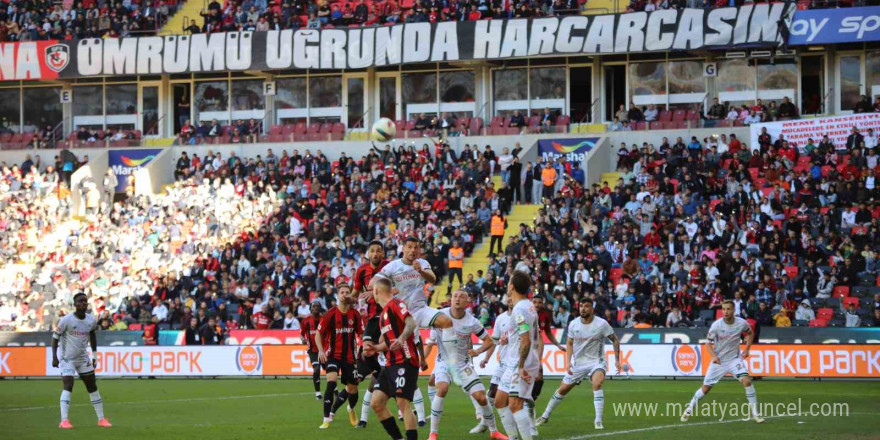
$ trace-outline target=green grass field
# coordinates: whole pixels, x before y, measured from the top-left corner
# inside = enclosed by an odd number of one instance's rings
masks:
[[[58,430],[60,380],[0,380],[0,430],[4,439],[208,439],[301,438],[330,439],[387,439],[386,435],[372,415],[367,430],[353,430],[343,412],[328,431],[319,431],[321,406],[312,393],[310,381],[261,379],[245,380],[99,380],[107,418],[115,425],[110,429],[97,428],[93,410],[81,382],[74,389],[70,418],[75,427],[72,431]],[[687,424],[679,422],[678,415],[666,415],[667,403],[686,403],[700,382],[690,380],[608,380],[605,386],[605,431],[595,431],[591,423],[594,415],[591,391],[585,386],[575,389],[540,430],[540,439],[585,439],[598,437],[657,439],[705,438],[718,439],[880,439],[880,382],[755,381],[758,398],[763,403],[801,405],[801,411],[809,413],[812,404],[847,404],[848,416],[770,416],[762,426],[730,415],[719,421],[720,415],[695,415]],[[447,398],[440,430],[440,439],[488,438],[484,434],[471,436],[467,431],[476,424],[472,407],[460,389],[453,389]],[[745,402],[742,386],[731,380],[724,380],[705,399],[703,408]],[[615,414],[623,405],[657,404],[657,413],[652,416],[644,414],[650,407],[640,407],[641,414]],[[538,413],[542,412],[559,381],[548,381],[538,402]],[[428,438],[426,426],[419,431],[420,438]],[[422,389],[427,401],[426,382],[422,382]]]

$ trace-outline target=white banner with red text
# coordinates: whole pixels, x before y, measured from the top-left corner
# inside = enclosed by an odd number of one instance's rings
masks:
[[[765,127],[771,139],[771,143],[776,141],[781,133],[791,143],[795,143],[799,146],[807,145],[809,139],[812,138],[817,147],[826,133],[837,148],[845,145],[853,127],[858,127],[862,135],[866,134],[869,128],[873,128],[875,132],[880,131],[880,113],[863,113],[840,116],[780,121],[755,124],[750,125],[750,149],[758,148],[758,138]]]

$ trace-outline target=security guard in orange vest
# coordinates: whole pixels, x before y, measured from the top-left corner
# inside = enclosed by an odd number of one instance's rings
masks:
[[[459,241],[454,239],[448,253],[448,289],[447,293],[452,293],[453,278],[457,275],[460,288],[463,284],[462,272],[464,255],[464,250],[460,245]]]
[[[499,255],[503,253],[502,243],[505,230],[507,226],[507,221],[502,215],[500,210],[496,210],[490,221],[490,233],[491,237],[489,253],[492,254],[496,242],[497,242]]]

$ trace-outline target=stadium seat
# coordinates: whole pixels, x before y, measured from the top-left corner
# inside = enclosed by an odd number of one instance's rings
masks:
[[[143,329],[142,325],[137,323],[135,324],[131,324],[128,326],[128,330],[133,331],[142,331]]]
[[[828,325],[828,321],[820,319],[816,319],[810,320],[809,325],[811,327],[827,327]]]
[[[849,286],[835,286],[833,290],[833,292],[832,297],[837,298],[844,298],[849,296],[850,289]]]
[[[784,269],[789,278],[789,279],[793,280],[798,277],[799,271],[799,270],[797,266],[786,266]]]
[[[723,310],[720,308],[719,308],[715,310],[715,320],[723,318]]]
[[[842,300],[844,308],[848,308],[851,304],[852,305],[857,309],[859,308],[860,302],[859,298],[857,297],[843,297]]]
[[[824,307],[818,309],[816,316],[821,319],[829,320],[833,317],[834,313],[834,309],[833,309],[829,307]]]

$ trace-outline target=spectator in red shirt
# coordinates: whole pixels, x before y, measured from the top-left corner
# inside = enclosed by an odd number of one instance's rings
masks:
[[[272,317],[268,313],[268,306],[269,305],[265,304],[261,306],[261,311],[254,314],[252,318],[253,327],[258,330],[265,330],[269,328],[272,321]]]

